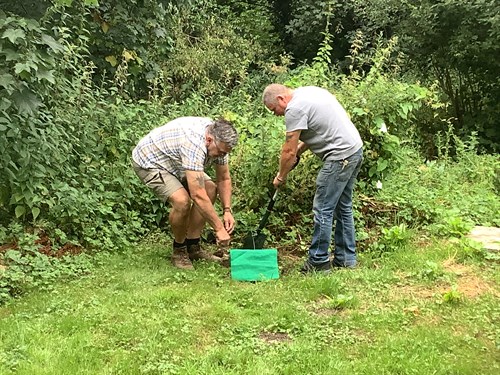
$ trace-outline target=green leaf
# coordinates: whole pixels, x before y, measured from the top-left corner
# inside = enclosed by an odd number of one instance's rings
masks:
[[[14,29],[10,28],[6,30],[5,30],[3,34],[2,35],[2,39],[8,38],[9,39],[11,43],[16,44],[16,40],[19,39],[25,39],[25,32],[21,29]]]
[[[5,112],[2,112],[0,118],[0,123],[5,123],[10,124],[12,121],[11,117]]]
[[[55,52],[60,52],[64,51],[64,47],[59,43],[51,36],[43,33],[41,39],[43,43],[47,45]]]
[[[366,113],[365,109],[358,107],[356,107],[352,109],[352,112],[357,115],[365,115],[367,112]]]
[[[24,206],[22,205],[18,205],[20,206],[16,206],[15,211],[16,218],[20,218],[22,216],[26,213],[26,210]]]
[[[116,57],[112,55],[105,57],[105,60],[108,62],[114,67],[118,64]]]
[[[26,26],[28,30],[35,30],[39,31],[39,24],[36,20],[32,19],[25,19],[26,22]]]
[[[377,128],[381,128],[379,127],[384,123],[384,119],[380,117],[375,117],[373,121],[374,121],[374,122],[377,126]]]
[[[377,169],[376,165],[373,165],[369,170],[368,175],[369,173],[369,177],[373,177],[375,174],[377,170]]]
[[[37,207],[33,207],[31,211],[32,211],[33,219],[34,221],[38,217],[40,213],[40,209]]]
[[[27,90],[23,90],[16,92],[11,96],[18,109],[20,114],[25,115],[33,116],[37,111],[39,107],[43,104],[33,93]]]
[[[377,165],[377,172],[378,172],[382,171],[386,169],[388,164],[388,161],[384,159],[379,159]]]
[[[412,109],[412,105],[408,103],[403,103],[399,105],[402,111],[403,115],[402,117],[405,119],[409,118],[408,117],[409,112],[410,113]]]
[[[15,81],[14,77],[10,74],[0,74],[0,86],[4,88],[8,91],[14,85]]]
[[[37,79],[42,80],[40,79],[44,79],[53,84],[55,84],[55,80],[53,74],[54,71],[53,70],[49,70],[44,68],[40,68],[36,75]]]
[[[16,64],[15,65],[15,70],[14,70],[16,74],[21,74],[19,73],[25,72],[29,73],[31,70],[31,66],[25,63],[18,63]]]
[[[20,54],[14,50],[10,49],[5,49],[1,51],[5,56],[5,61],[7,62],[11,61],[15,61],[19,60],[20,56]]]

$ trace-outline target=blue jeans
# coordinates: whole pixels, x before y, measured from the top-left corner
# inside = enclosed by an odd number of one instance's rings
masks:
[[[356,178],[360,170],[363,159],[363,150],[362,148],[344,160],[326,160],[317,177],[316,184],[316,191],[313,204],[314,226],[312,241],[309,251],[309,263],[313,265],[320,265],[329,261],[329,250],[332,234],[332,229],[335,221],[334,243],[335,243],[333,266],[348,267],[354,267],[356,263],[355,231],[352,207],[352,195]]]

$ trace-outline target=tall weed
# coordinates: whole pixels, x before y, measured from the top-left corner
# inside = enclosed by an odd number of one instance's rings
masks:
[[[414,225],[427,226],[433,224],[430,228],[443,235],[461,235],[467,232],[472,225],[500,226],[500,220],[498,214],[500,210],[500,203],[498,199],[498,192],[495,187],[495,180],[500,161],[498,156],[492,155],[478,155],[472,150],[464,150],[457,160],[447,159],[425,162],[421,156],[415,151],[406,147],[403,151],[405,155],[399,168],[395,170],[384,180],[383,187],[375,197],[387,203],[396,203],[399,208],[394,218]]]

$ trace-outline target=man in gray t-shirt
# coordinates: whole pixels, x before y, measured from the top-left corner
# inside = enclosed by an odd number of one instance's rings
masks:
[[[356,266],[355,232],[352,208],[352,196],[355,180],[363,161],[362,142],[359,133],[342,106],[330,92],[322,88],[311,86],[292,89],[280,84],[271,84],[264,89],[263,98],[264,105],[276,115],[285,117],[286,139],[282,149],[278,174],[272,183],[277,189],[285,183],[287,175],[296,164],[303,152],[309,149],[324,162],[316,181],[316,191],[313,204],[314,222],[313,238],[309,251],[309,256],[301,270],[304,273],[316,271],[329,272],[332,266],[352,268]],[[335,224],[333,260],[330,262],[329,250],[334,220]]]

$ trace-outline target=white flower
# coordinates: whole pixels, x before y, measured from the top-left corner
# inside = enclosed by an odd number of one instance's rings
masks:
[[[380,131],[384,133],[387,133],[388,131],[387,127],[384,121],[381,125]]]
[[[381,181],[379,179],[376,184],[376,188],[378,189],[382,189],[383,185]]]

